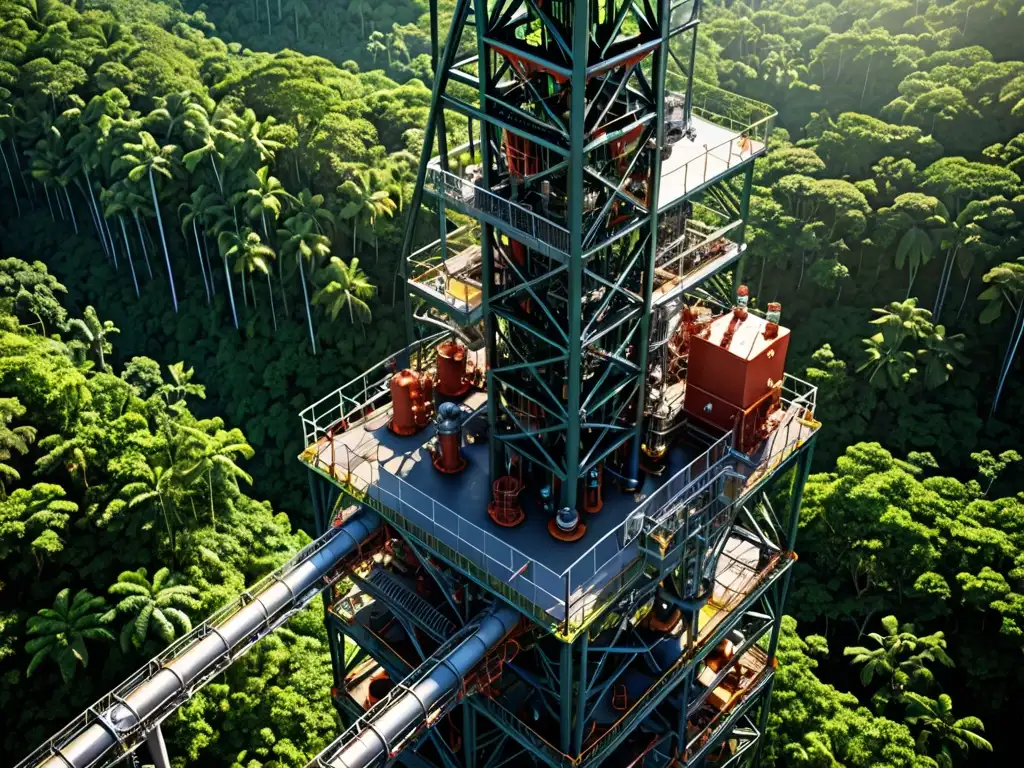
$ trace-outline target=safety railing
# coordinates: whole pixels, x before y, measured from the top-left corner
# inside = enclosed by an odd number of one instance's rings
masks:
[[[568,253],[570,233],[567,229],[536,213],[524,205],[509,200],[450,171],[428,166],[424,187],[430,191],[452,202],[480,212],[497,220],[511,229],[564,253]]]
[[[30,768],[59,753],[59,749],[74,737],[95,723],[104,722],[103,715],[112,708],[122,704],[125,697],[159,673],[172,661],[191,646],[216,633],[219,626],[254,601],[254,597],[267,589],[297,566],[311,559],[332,541],[341,529],[333,528],[212,614],[186,634],[175,640],[119,685],[107,693],[23,759],[16,768]],[[214,665],[202,671],[180,695],[186,699],[220,672],[250,650],[258,640],[274,630],[294,615],[332,582],[320,581],[305,594],[296,595],[285,610],[268,617],[262,632],[220,658]],[[173,712],[179,697],[161,703],[164,712],[147,718],[133,729],[119,732],[122,750],[117,753],[121,756],[141,742],[143,726],[152,728]]]
[[[759,694],[766,689],[775,672],[774,668],[766,667],[732,703],[729,708],[719,713],[698,733],[686,745],[685,758],[686,764],[695,764],[727,735],[732,726],[756,703]]]
[[[688,219],[682,234],[659,248],[656,258],[656,286],[669,279],[681,279],[699,271],[723,256],[734,254],[739,245],[728,236],[742,227],[743,221],[739,219],[716,225],[707,223],[698,219]]]
[[[663,199],[668,188],[678,190],[673,199],[693,191],[764,151],[768,144],[777,114],[770,106],[694,79],[692,95],[692,115],[695,119],[696,141],[704,150],[680,165],[663,158],[661,182]],[[725,129],[730,136],[714,144],[703,139],[698,120]],[[686,76],[678,72],[668,71],[666,80],[667,90],[682,95],[686,93]],[[678,144],[691,141],[684,137]]]
[[[464,313],[468,313],[483,303],[479,275],[482,264],[480,245],[480,226],[477,221],[472,224],[463,226],[411,254],[408,258],[409,280],[422,290],[428,292],[437,299]]]
[[[822,424],[814,419],[817,387],[786,372],[782,384],[782,395],[775,428],[753,456],[742,456],[747,461],[738,464],[737,469],[748,478],[741,491],[741,496],[745,497],[780,465],[805,444],[820,428]]]
[[[345,431],[353,424],[365,419],[376,410],[390,403],[389,380],[394,371],[394,363],[402,352],[398,352],[385,358],[361,374],[309,406],[300,412],[305,446],[312,446],[330,431],[332,435]],[[413,359],[416,355],[429,356],[434,355],[434,345],[448,334],[443,331],[415,342],[408,347],[408,353],[413,363],[427,361]]]
[[[368,444],[362,451],[332,440],[328,450],[304,457],[311,465],[349,487],[359,499],[381,513],[391,523],[418,537],[428,536],[430,546],[446,549],[444,553],[542,622],[561,627],[566,634],[572,634],[603,609],[611,597],[621,592],[644,568],[645,556],[636,541],[646,525],[655,527],[664,511],[685,501],[686,493],[699,493],[706,483],[728,464],[731,435],[721,437],[643,501],[637,509],[597,541],[559,574],[390,472],[381,473],[377,443]]]

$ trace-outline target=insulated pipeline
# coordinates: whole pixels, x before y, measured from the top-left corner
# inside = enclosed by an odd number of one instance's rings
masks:
[[[156,725],[147,721],[161,714],[164,706],[184,692],[206,671],[246,643],[257,638],[274,617],[294,606],[342,559],[353,551],[380,527],[376,515],[362,514],[350,519],[339,528],[327,533],[331,538],[323,547],[282,575],[265,589],[253,596],[252,601],[181,653],[150,678],[125,695],[120,702],[100,714],[99,721],[87,727],[57,749],[55,754],[39,764],[44,768],[87,768],[95,764],[120,743],[119,735],[139,725]]]
[[[325,768],[368,768],[383,764],[389,758],[393,745],[401,743],[404,737],[423,723],[431,711],[454,690],[461,686],[463,681],[492,649],[498,646],[519,621],[519,614],[510,607],[499,607],[482,619],[476,631],[453,650],[430,673],[395,700],[394,704],[366,724],[365,729],[349,742],[339,748],[331,747],[313,764]]]

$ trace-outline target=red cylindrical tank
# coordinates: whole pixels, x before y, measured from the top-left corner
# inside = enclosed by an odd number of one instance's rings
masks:
[[[400,435],[411,435],[416,433],[423,425],[417,423],[416,413],[419,409],[421,398],[419,379],[414,372],[408,369],[404,369],[393,376],[390,383],[390,387],[393,409],[392,417],[389,426],[392,431]]]
[[[470,382],[466,376],[467,356],[465,346],[455,341],[446,341],[437,347],[438,360],[437,365],[437,390],[444,397],[458,397],[465,393],[470,387]]]
[[[421,412],[416,424],[421,427],[427,426],[434,413],[433,402],[433,380],[429,373],[425,373],[420,378],[420,396]]]

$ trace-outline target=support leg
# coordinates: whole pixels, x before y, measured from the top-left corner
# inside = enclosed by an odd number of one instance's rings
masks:
[[[162,727],[159,725],[151,731],[150,731],[146,738],[147,746],[154,764],[155,768],[170,768],[170,762],[166,746],[162,732]]]

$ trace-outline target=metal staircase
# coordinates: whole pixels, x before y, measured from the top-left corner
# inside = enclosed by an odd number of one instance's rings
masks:
[[[387,605],[400,607],[404,615],[408,616],[415,625],[439,642],[444,642],[454,636],[457,630],[456,625],[406,585],[395,575],[383,568],[374,567],[366,578],[354,577],[356,582],[376,599]]]

